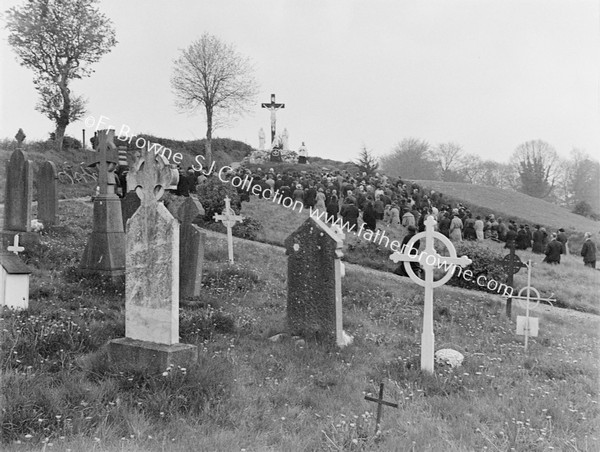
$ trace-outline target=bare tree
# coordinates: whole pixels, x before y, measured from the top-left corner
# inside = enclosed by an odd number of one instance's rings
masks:
[[[460,144],[452,142],[439,144],[436,149],[432,151],[432,155],[439,165],[440,176],[443,181],[458,181],[458,179],[465,179],[460,177],[459,172],[462,162],[461,158],[463,150]]]
[[[92,75],[91,64],[96,62],[117,43],[111,21],[96,8],[97,0],[30,0],[23,5],[7,10],[7,23],[6,27],[9,32],[8,42],[18,56],[20,64],[33,70],[35,86],[40,95],[40,101],[35,108],[56,123],[55,140],[57,149],[61,150],[66,127],[72,122],[82,117],[85,113],[85,100],[80,96],[73,96],[69,87],[70,81]]]
[[[247,111],[247,107],[256,96],[258,90],[253,68],[249,60],[238,53],[234,46],[225,43],[214,36],[206,33],[198,40],[193,42],[188,48],[183,50],[180,56],[175,62],[171,85],[176,98],[176,106],[182,111],[194,112],[201,108],[205,115],[206,123],[206,133],[205,158],[208,165],[212,164],[212,151],[211,146],[213,130]]]

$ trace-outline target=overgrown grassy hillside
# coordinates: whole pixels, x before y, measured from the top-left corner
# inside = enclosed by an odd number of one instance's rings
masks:
[[[515,321],[505,318],[501,299],[445,286],[434,291],[436,349],[452,347],[466,356],[460,369],[437,365],[433,376],[419,372],[420,337],[423,309],[423,289],[406,279],[349,266],[342,281],[344,329],[354,336],[354,343],[343,350],[289,337],[274,343],[268,337],[285,330],[287,263],[283,251],[263,244],[235,241],[236,265],[228,265],[226,238],[209,235],[206,246],[202,294],[199,299],[183,300],[180,305],[180,341],[199,345],[199,364],[148,375],[135,368],[115,369],[108,364],[103,346],[110,338],[124,335],[124,289],[98,280],[78,277],[75,272],[91,225],[91,203],[67,202],[60,204],[61,232],[43,236],[41,248],[26,250],[25,258],[33,268],[30,311],[18,313],[2,310],[0,336],[2,450],[199,451],[455,451],[492,450],[540,451],[557,450],[595,451],[600,449],[598,393],[599,383],[598,320],[585,317],[576,320],[551,314],[540,315],[540,336],[530,339],[527,353],[523,347],[523,338],[515,335]],[[399,409],[385,407],[380,433],[376,434],[375,405],[363,399],[367,394],[376,395],[380,381],[385,384],[384,398],[398,403]]]
[[[587,231],[595,233],[600,232],[600,222],[595,221],[573,213],[564,208],[540,199],[531,197],[521,193],[487,186],[462,183],[456,183],[436,181],[420,180],[415,182],[428,189],[432,189],[443,194],[443,198],[454,203],[461,202],[468,207],[476,214],[486,215],[492,213],[505,219],[514,218],[520,223],[525,223],[531,225],[539,224],[550,228],[554,231],[561,227],[573,231],[581,233]]]

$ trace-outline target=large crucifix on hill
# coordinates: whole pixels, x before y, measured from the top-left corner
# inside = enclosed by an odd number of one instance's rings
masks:
[[[262,103],[261,106],[263,108],[268,108],[271,113],[271,144],[274,142],[276,134],[276,110],[280,108],[285,108],[285,104],[281,103],[275,103],[275,94],[271,94],[271,103]]]

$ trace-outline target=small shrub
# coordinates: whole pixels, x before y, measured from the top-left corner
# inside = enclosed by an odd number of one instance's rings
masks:
[[[455,269],[455,273],[447,284],[463,288],[491,292],[485,285],[481,287],[477,282],[478,276],[484,276],[487,281],[495,280],[499,283],[504,283],[507,276],[499,262],[506,255],[484,246],[480,245],[475,242],[463,242],[456,245],[456,252],[458,256],[466,255],[471,259],[472,263],[461,271],[459,277],[459,272]],[[463,278],[465,270],[470,270],[474,276],[469,280]]]
[[[240,198],[235,188],[229,184],[222,182],[217,176],[211,176],[202,184],[198,186],[197,191],[198,197],[205,211],[204,220],[209,223],[215,222],[213,218],[215,214],[221,214],[225,208],[225,203],[224,199],[228,196],[231,200],[231,207],[238,215],[241,208],[241,203]]]

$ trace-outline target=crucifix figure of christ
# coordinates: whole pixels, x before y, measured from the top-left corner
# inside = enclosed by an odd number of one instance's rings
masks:
[[[233,247],[232,228],[238,221],[242,222],[243,217],[239,215],[235,215],[235,213],[230,205],[230,198],[226,196],[225,201],[225,208],[222,214],[217,214],[215,213],[213,217],[215,221],[222,221],[223,225],[227,227],[228,250],[229,256],[229,261],[232,265],[234,262]]]
[[[513,282],[513,277],[521,268],[525,268],[528,266],[520,260],[519,256],[515,254],[515,242],[511,241],[509,245],[510,253],[503,258],[502,260],[498,261],[507,275],[507,279],[506,284],[514,289]],[[506,303],[506,316],[511,319],[512,302],[512,298],[508,296]]]
[[[262,103],[261,106],[263,108],[268,108],[271,113],[271,144],[274,142],[276,134],[276,110],[280,108],[285,108],[285,104],[281,103],[275,103],[275,94],[271,94],[271,103]]]
[[[396,251],[389,258],[396,263],[403,260],[405,269],[411,280],[425,288],[424,312],[421,351],[421,370],[433,373],[434,363],[433,302],[433,289],[446,283],[453,276],[456,264],[465,267],[472,262],[467,256],[457,257],[455,248],[450,240],[442,234],[435,231],[436,222],[432,216],[428,216],[425,222],[426,230],[413,236],[402,250],[402,253]],[[441,241],[445,246],[451,256],[447,257],[438,254],[434,246],[436,239]],[[425,279],[419,278],[414,272],[410,265],[411,262],[419,262],[424,269]],[[410,254],[415,241],[425,238],[425,249],[417,254]],[[435,268],[443,268],[448,271],[441,279],[434,281],[434,272]]]

